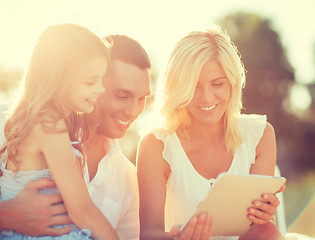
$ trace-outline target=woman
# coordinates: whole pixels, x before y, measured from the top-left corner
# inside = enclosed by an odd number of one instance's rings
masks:
[[[137,164],[140,195],[140,214],[141,238],[146,239],[164,239],[168,238],[193,239],[209,239],[211,232],[212,220],[210,215],[205,213],[191,219],[187,228],[180,232],[175,228],[169,233],[164,231],[171,231],[173,225],[182,224],[193,214],[196,207],[204,198],[220,173],[225,172],[240,174],[252,174],[273,175],[276,163],[276,148],[275,135],[272,125],[266,121],[266,116],[252,115],[241,115],[242,103],[242,88],[245,82],[245,72],[237,50],[227,34],[217,26],[209,30],[193,32],[180,40],[176,45],[172,53],[163,79],[158,87],[156,101],[159,119],[158,124],[150,134],[143,138],[139,144]],[[272,217],[279,202],[276,196],[266,193],[261,200],[254,201],[254,205],[249,210],[249,219],[254,222],[250,230],[239,239],[271,239],[279,236],[274,224],[269,221]],[[256,234],[262,230],[264,234]],[[263,200],[271,202],[268,205]]]

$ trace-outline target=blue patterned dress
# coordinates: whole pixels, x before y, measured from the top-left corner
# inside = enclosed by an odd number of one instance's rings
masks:
[[[3,175],[0,177],[1,195],[0,201],[8,200],[14,198],[24,187],[27,183],[31,181],[36,180],[43,178],[48,178],[53,179],[51,173],[49,169],[36,170],[20,171],[16,173],[6,169],[5,170],[6,162],[0,160],[0,167]],[[57,240],[91,240],[92,238],[90,237],[91,233],[88,229],[79,229],[73,224],[74,228],[69,234],[58,236],[44,236],[36,237],[23,235],[14,231],[0,231],[0,240]],[[47,194],[58,193],[58,190],[55,186],[54,188],[47,188],[40,191],[43,194]],[[74,155],[79,154],[74,149]],[[63,227],[61,226],[55,226],[58,227]]]

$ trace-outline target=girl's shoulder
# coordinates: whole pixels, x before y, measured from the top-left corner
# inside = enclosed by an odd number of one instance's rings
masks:
[[[66,123],[64,119],[54,120],[56,119],[49,119],[47,116],[47,118],[40,120],[42,121],[37,121],[33,126],[32,130],[36,135],[38,134],[43,135],[41,134],[54,133],[60,133],[65,132],[67,131],[67,127]]]

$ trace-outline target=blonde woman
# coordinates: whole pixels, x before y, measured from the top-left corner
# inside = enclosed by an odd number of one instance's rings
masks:
[[[140,225],[141,239],[209,239],[213,220],[209,214],[203,213],[191,219],[185,229],[181,232],[172,226],[183,224],[193,213],[197,205],[206,195],[220,173],[225,172],[240,174],[252,174],[273,175],[276,163],[276,146],[274,129],[266,120],[266,116],[241,114],[242,104],[242,89],[245,83],[245,72],[237,50],[227,34],[218,27],[214,27],[210,30],[193,32],[178,41],[172,53],[164,76],[159,83],[156,99],[157,114],[160,118],[154,130],[140,141],[138,149],[137,163],[140,198]],[[274,224],[268,220],[272,219],[279,201],[275,195],[266,193],[263,199],[257,200],[249,210],[248,218],[254,222],[251,228],[241,239],[276,239],[281,238]],[[227,237],[219,239],[239,239]]]
[[[54,179],[57,185],[55,189],[44,189],[43,194],[59,190],[71,220],[76,225],[68,226],[73,229],[69,234],[56,237],[48,236],[34,237],[30,239],[88,239],[94,238],[105,239],[118,239],[109,222],[93,203],[90,197],[82,175],[82,166],[84,166],[84,159],[79,151],[74,151],[71,146],[71,141],[80,139],[84,142],[88,132],[78,132],[82,127],[79,120],[79,114],[92,112],[98,98],[104,91],[102,79],[106,71],[109,58],[109,44],[103,41],[88,29],[74,24],[52,25],[43,31],[34,49],[24,80],[24,91],[20,100],[5,125],[5,132],[6,142],[1,151],[1,167],[2,175],[0,179],[2,201],[14,198],[25,185],[30,181],[46,177]],[[0,231],[0,239],[29,239],[31,238],[13,231]],[[75,161],[74,153],[81,161]]]

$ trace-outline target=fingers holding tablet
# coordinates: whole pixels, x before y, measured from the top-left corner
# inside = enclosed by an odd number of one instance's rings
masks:
[[[279,206],[280,202],[278,198],[275,194],[269,193],[264,193],[261,200],[255,200],[254,199],[253,204],[248,210],[248,218],[253,222],[257,224],[264,224],[268,221],[274,219],[274,214],[276,214],[277,207]],[[281,186],[280,190],[284,191],[285,187],[282,187]]]
[[[179,230],[175,237],[175,239],[186,240],[207,240],[210,238],[211,234],[211,230],[213,221],[212,220],[212,216],[208,213],[203,213],[203,212],[193,216],[192,217],[180,233]],[[173,235],[174,237],[175,230],[176,229],[172,229]]]

